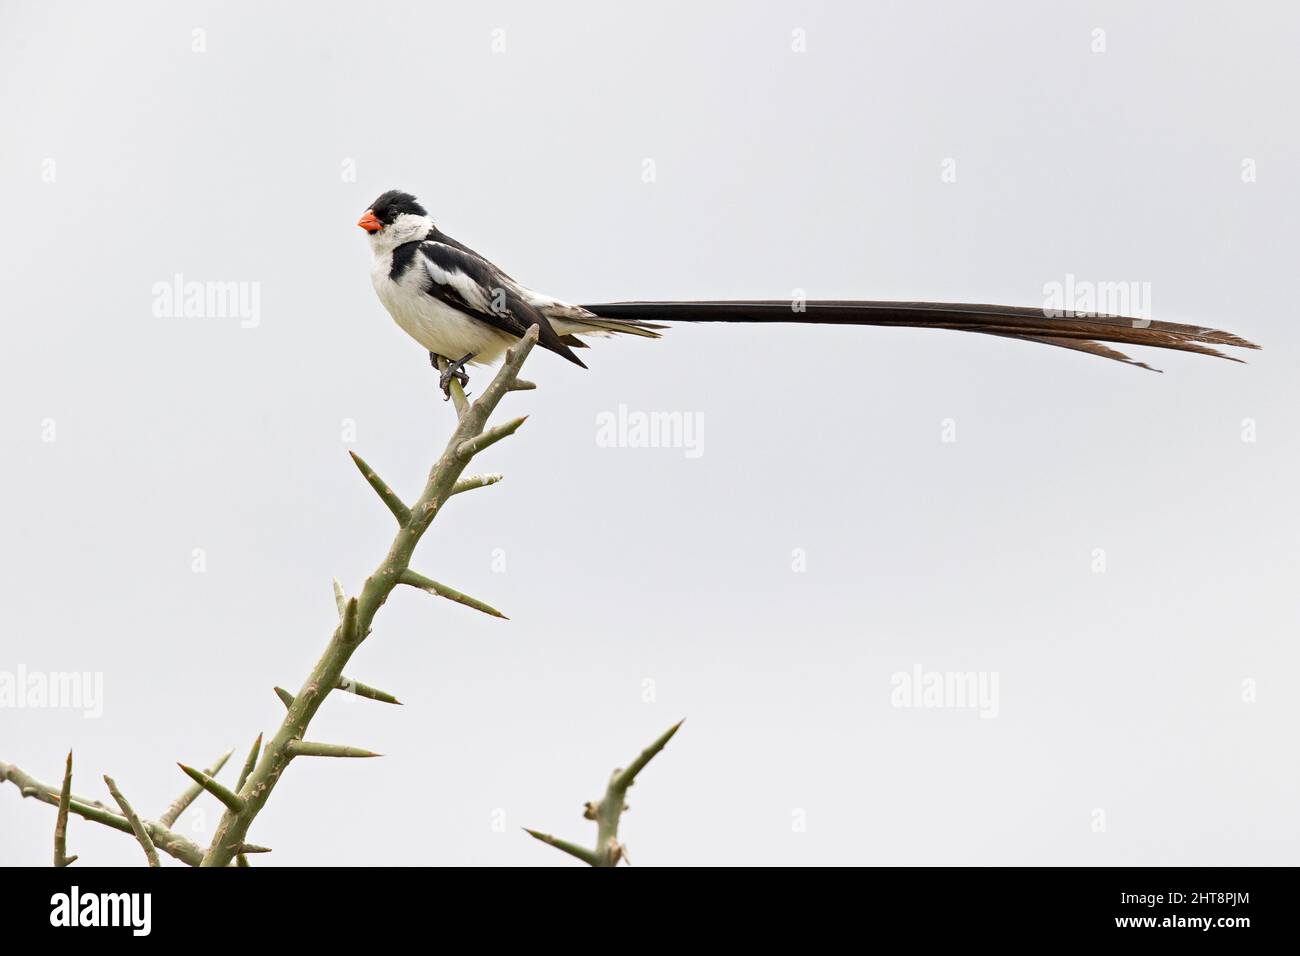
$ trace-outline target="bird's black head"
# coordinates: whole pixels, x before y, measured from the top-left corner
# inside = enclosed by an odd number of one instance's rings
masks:
[[[400,215],[407,214],[427,216],[426,210],[413,195],[399,190],[389,190],[380,195],[369,207],[358,223],[359,226],[372,235],[385,227],[393,224]]]

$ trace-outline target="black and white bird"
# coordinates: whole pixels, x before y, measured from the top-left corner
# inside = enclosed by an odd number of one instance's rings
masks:
[[[1071,315],[1056,317],[1040,308],[918,302],[850,301],[666,301],[573,305],[526,288],[485,258],[439,230],[414,195],[392,189],[378,197],[357,222],[368,234],[373,253],[372,282],[380,300],[399,326],[429,352],[431,363],[447,360],[439,384],[448,396],[452,378],[466,384],[465,364],[492,364],[534,324],[539,326],[538,344],[585,368],[573,349],[588,347],[578,336],[621,333],[657,339],[666,322],[812,323],[947,329],[1007,337],[1080,351],[1156,371],[1104,343],[1140,345],[1198,353],[1238,361],[1211,346],[1259,347],[1235,334],[1208,328],[1106,315]]]

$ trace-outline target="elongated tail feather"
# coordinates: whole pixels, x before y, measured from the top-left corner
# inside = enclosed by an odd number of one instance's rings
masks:
[[[820,301],[798,302],[771,300],[763,301],[708,301],[622,302],[582,306],[596,317],[654,327],[651,323],[695,322],[793,323],[938,328],[1008,337],[1080,351],[1154,371],[1159,371],[1101,343],[1109,342],[1185,351],[1238,361],[1210,346],[1228,346],[1254,349],[1258,346],[1232,333],[1196,326],[1107,315],[1071,315],[1056,317],[1041,309],[980,304],[860,301]]]

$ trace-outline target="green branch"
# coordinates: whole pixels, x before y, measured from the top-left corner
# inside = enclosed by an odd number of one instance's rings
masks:
[[[157,823],[141,819],[108,776],[104,778],[121,812],[117,814],[98,801],[80,798],[71,792],[72,756],[68,756],[62,788],[56,790],[34,779],[14,765],[0,762],[0,781],[13,783],[22,795],[58,807],[55,831],[55,863],[63,867],[77,858],[66,853],[67,822],[70,813],[135,836],[145,850],[151,866],[156,866],[158,849],[190,865],[218,866],[247,865],[244,855],[270,851],[246,841],[247,832],[294,756],[369,757],[378,755],[360,748],[303,741],[304,733],[327,695],[336,689],[386,703],[401,703],[392,695],[344,677],[342,669],[371,632],[375,615],[398,583],[406,583],[499,618],[505,615],[483,602],[410,571],[409,563],[416,546],[444,504],[454,495],[498,482],[500,474],[460,477],[474,455],[515,432],[524,421],[523,417],[490,429],[487,421],[507,393],[536,387],[517,376],[537,340],[539,329],[534,325],[506,355],[503,364],[481,396],[471,403],[457,381],[450,388],[459,421],[418,498],[409,508],[360,456],[351,454],[355,464],[397,520],[400,527],[384,559],[365,582],[359,595],[348,599],[336,578],[333,586],[340,619],[320,659],[296,695],[276,686],[275,691],[288,712],[273,737],[264,744],[260,735],[246,759],[234,791],[214,779],[231,755],[229,751],[205,771],[177,764],[195,783],[170,805]],[[216,797],[226,809],[206,852],[169,828],[204,790]]]
[[[227,867],[238,854],[251,826],[295,755],[301,754],[307,729],[328,694],[340,687],[345,666],[370,633],[375,615],[407,572],[416,546],[455,489],[474,451],[482,449],[473,443],[486,433],[488,418],[518,379],[519,370],[537,340],[538,330],[534,325],[507,354],[503,364],[481,396],[470,404],[456,382],[451,386],[459,421],[438,461],[433,465],[420,496],[403,513],[394,508],[392,498],[379,489],[388,487],[353,455],[371,485],[398,519],[400,526],[386,556],[364,583],[359,595],[350,600],[324,651],[297,694],[276,689],[288,708],[282,724],[263,748],[260,757],[233,804],[229,803],[201,864],[207,866]],[[487,613],[501,614],[479,602],[474,603]]]
[[[642,752],[627,768],[613,771],[602,801],[587,804],[584,816],[596,822],[598,827],[597,842],[593,851],[537,831],[525,828],[526,832],[535,838],[577,858],[593,867],[614,867],[622,860],[627,860],[626,847],[618,842],[618,830],[622,813],[628,809],[625,802],[627,789],[633,785],[637,776],[677,732],[684,721],[679,721]]]
[[[161,824],[141,819],[143,826],[156,848],[191,866],[199,866],[203,856],[203,850],[191,841]],[[0,781],[13,783],[24,798],[31,798],[58,808],[62,791],[41,782],[14,765],[0,762]],[[123,816],[110,810],[101,802],[69,793],[68,809],[70,813],[128,834],[134,833],[128,820]]]

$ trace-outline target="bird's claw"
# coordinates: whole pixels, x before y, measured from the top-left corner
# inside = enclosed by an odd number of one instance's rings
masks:
[[[444,401],[451,399],[451,384],[453,380],[457,381],[463,389],[468,385],[469,377],[464,370],[464,364],[473,358],[473,352],[455,361],[448,360],[446,368],[441,371],[439,378],[439,384],[445,396]]]

